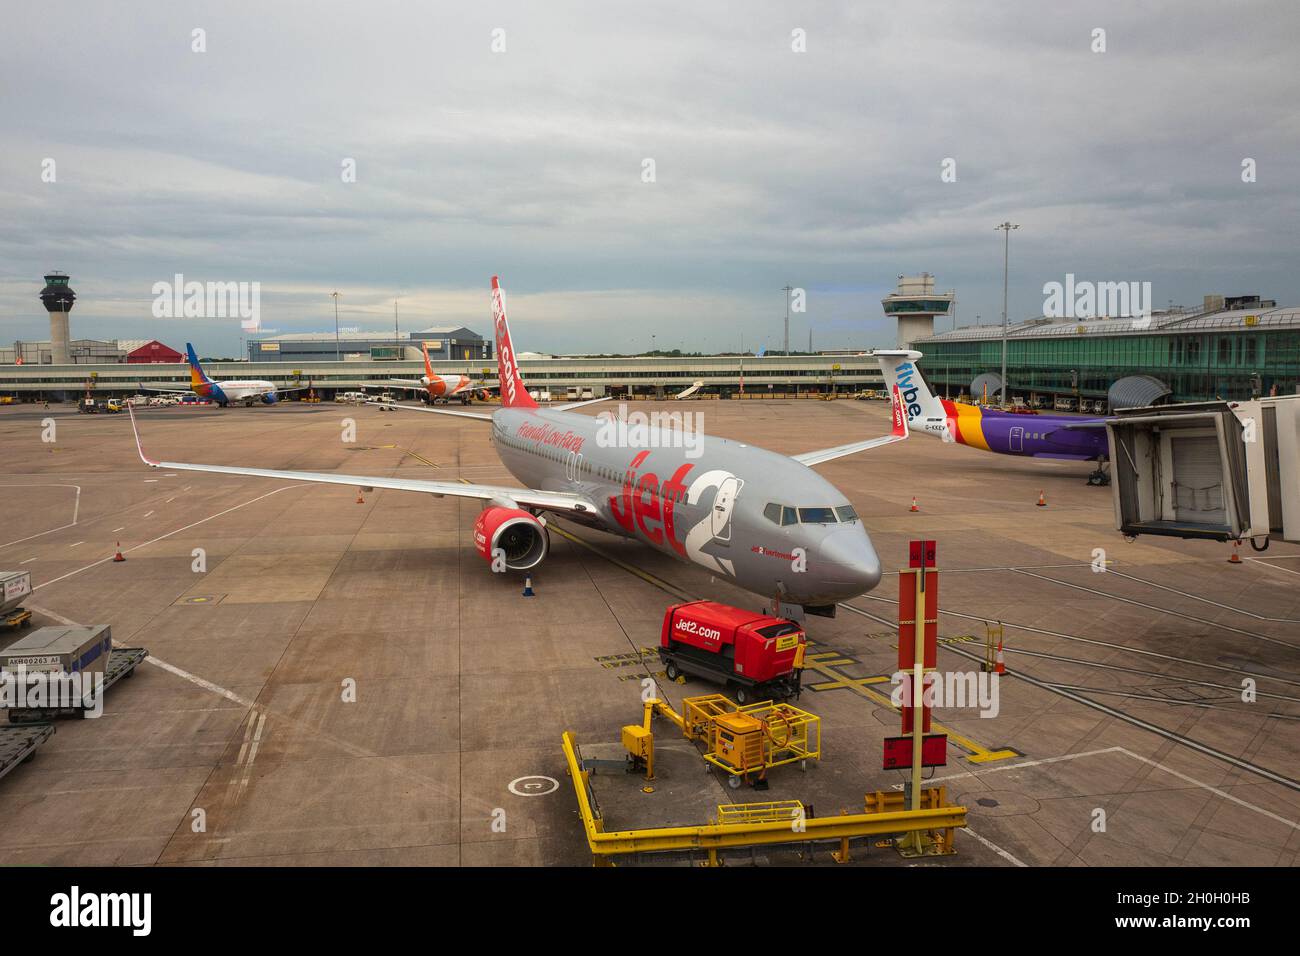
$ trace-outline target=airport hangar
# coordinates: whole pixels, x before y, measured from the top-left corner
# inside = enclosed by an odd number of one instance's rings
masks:
[[[1007,334],[1007,375],[1010,398],[1045,399],[1048,408],[1062,398],[1070,410],[1078,410],[1081,399],[1097,410],[1152,404],[1161,401],[1243,400],[1264,395],[1294,394],[1300,384],[1300,308],[1281,308],[1256,296],[1206,296],[1202,308],[1155,312],[1148,323],[1130,318],[1064,319],[1034,318],[1011,326]],[[935,391],[955,398],[961,393],[994,401],[1001,385],[1002,325],[961,328],[913,339],[911,344],[925,355],[920,365]]]
[[[743,386],[745,398],[811,397],[829,393],[852,394],[868,389],[884,389],[878,361],[867,353],[841,354],[738,356],[548,356],[523,352],[518,356],[523,378],[531,389],[548,390],[554,398],[590,397],[667,398],[700,381],[705,383],[703,398],[739,396]],[[379,388],[391,378],[417,379],[424,371],[423,360],[394,360],[385,356],[393,350],[392,337],[366,355],[340,362],[334,359],[332,334],[329,353],[313,361],[204,362],[204,370],[215,380],[256,376],[286,386],[311,383],[319,397],[330,399],[337,393],[366,387]],[[187,364],[156,364],[143,368],[116,363],[104,364],[0,366],[0,396],[9,395],[20,401],[79,398],[87,390],[105,399],[132,395],[142,381],[188,387],[191,375]],[[435,371],[496,381],[495,360],[434,360]]]

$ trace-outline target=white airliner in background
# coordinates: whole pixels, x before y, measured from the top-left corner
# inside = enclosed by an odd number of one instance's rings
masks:
[[[211,379],[202,368],[191,343],[186,343],[187,360],[191,371],[191,384],[188,388],[171,385],[155,385],[140,383],[139,390],[172,393],[190,393],[215,402],[223,408],[234,402],[250,406],[256,403],[276,404],[279,394],[310,389],[311,385],[287,387],[278,386],[268,380],[229,380],[218,382]]]
[[[789,457],[734,440],[700,434],[685,448],[680,431],[650,427],[639,444],[610,439],[613,422],[569,410],[605,399],[542,408],[530,397],[519,374],[507,322],[503,293],[495,276],[491,282],[501,408],[491,413],[397,405],[401,408],[482,422],[504,465],[525,487],[397,477],[368,476],[159,461],[147,457],[136,433],[139,456],[149,467],[396,490],[477,499],[483,503],[474,531],[476,549],[484,560],[502,569],[529,571],[544,562],[550,548],[545,512],[643,542],[663,553],[698,565],[766,599],[775,599],[783,614],[802,617],[803,612],[833,616],[836,604],[876,587],[882,568],[866,529],[848,499],[810,467],[908,438],[906,415],[895,387],[891,434]]]

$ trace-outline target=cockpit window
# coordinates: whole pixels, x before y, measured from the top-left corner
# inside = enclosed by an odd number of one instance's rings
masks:
[[[804,508],[798,508],[800,522],[807,524],[828,523],[836,523],[837,521],[834,509],[829,507],[820,507]]]
[[[764,509],[764,516],[774,523],[783,526],[797,524],[798,520],[795,508],[775,503],[768,503]]]
[[[836,507],[835,511],[838,517],[841,522],[846,523],[854,521],[858,519],[855,509],[850,505]]]

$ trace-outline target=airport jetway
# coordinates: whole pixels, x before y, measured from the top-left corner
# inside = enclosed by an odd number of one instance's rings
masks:
[[[1107,420],[1116,526],[1126,537],[1148,534],[1227,541],[1249,540],[1258,551],[1267,547],[1268,540],[1300,541],[1300,396],[1292,395],[1236,402],[1212,402],[1128,409]]]

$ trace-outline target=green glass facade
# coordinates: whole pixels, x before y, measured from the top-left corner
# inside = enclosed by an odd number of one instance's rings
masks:
[[[1250,398],[1255,393],[1293,394],[1300,383],[1300,330],[1249,329],[1236,331],[1214,330],[1143,335],[1062,335],[1009,337],[1007,351],[1007,376],[1011,395],[1026,395],[1032,392],[1104,398],[1110,385],[1123,376],[1146,374],[1169,384],[1174,401]],[[920,364],[931,384],[951,394],[967,391],[973,379],[984,372],[1001,373],[1001,338],[960,341],[959,337],[918,342],[915,347],[925,355]]]

